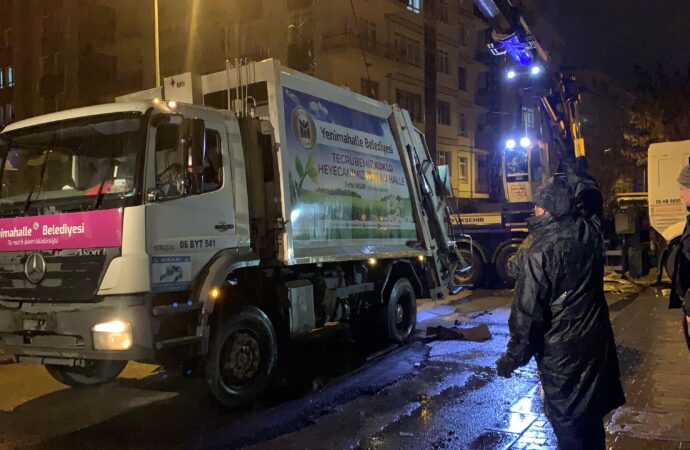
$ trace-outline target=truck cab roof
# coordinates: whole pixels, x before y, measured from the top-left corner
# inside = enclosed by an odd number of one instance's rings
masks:
[[[4,133],[11,132],[19,129],[56,122],[78,118],[114,113],[125,112],[139,112],[143,113],[152,108],[160,110],[162,112],[172,112],[166,102],[158,100],[151,100],[149,101],[142,101],[122,103],[111,103],[99,105],[78,108],[42,115],[23,120],[10,124],[1,131]]]

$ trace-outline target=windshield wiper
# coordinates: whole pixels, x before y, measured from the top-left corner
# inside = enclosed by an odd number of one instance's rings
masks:
[[[105,193],[103,189],[108,179],[114,179],[114,173],[115,168],[119,166],[118,160],[111,158],[109,168],[104,174],[99,187],[97,197],[91,209],[95,210],[99,208],[105,195]]]
[[[43,181],[47,166],[47,163],[52,149],[47,149],[45,153],[45,158],[42,164],[39,178],[38,183],[33,185],[27,197],[24,207],[23,211],[23,215],[27,214],[32,201],[32,197],[37,187],[39,188],[39,193],[42,186]]]

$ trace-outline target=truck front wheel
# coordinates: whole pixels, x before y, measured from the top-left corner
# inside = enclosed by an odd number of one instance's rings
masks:
[[[126,366],[127,361],[105,360],[89,360],[84,367],[74,367],[58,365],[45,365],[46,369],[51,376],[61,383],[73,387],[78,388],[102,385],[110,382],[116,379]]]
[[[399,343],[404,343],[408,341],[414,333],[416,326],[416,320],[417,312],[415,291],[411,283],[406,278],[401,278],[393,285],[387,302],[380,311],[380,318],[385,331],[387,340]]]
[[[252,307],[232,317],[221,322],[212,339],[206,366],[206,380],[214,397],[227,408],[252,402],[264,389],[276,364],[277,358],[277,340],[273,325],[268,317],[261,310]]]

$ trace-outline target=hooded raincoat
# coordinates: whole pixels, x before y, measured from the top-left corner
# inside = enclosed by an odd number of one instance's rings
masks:
[[[585,418],[601,421],[605,414],[622,405],[625,401],[621,383],[614,339],[603,289],[604,265],[604,241],[597,221],[585,219],[579,214],[574,214],[572,192],[563,181],[559,186],[542,192],[538,204],[546,209],[550,214],[529,219],[530,234],[519,249],[517,265],[519,269],[509,323],[510,333],[507,355],[519,366],[527,364],[533,356],[537,362],[545,395],[545,413],[556,430],[570,430],[569,425]]]

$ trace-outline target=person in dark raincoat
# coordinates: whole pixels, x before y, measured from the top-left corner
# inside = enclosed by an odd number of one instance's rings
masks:
[[[509,323],[510,337],[506,352],[496,362],[498,374],[508,378],[517,367],[526,365],[533,356],[536,360],[545,396],[545,413],[552,425],[562,450],[580,449],[585,450],[605,449],[605,434],[603,416],[626,402],[621,383],[615,344],[603,288],[604,266],[604,242],[598,221],[587,219],[575,205],[574,194],[566,177],[560,177],[546,184],[535,195],[535,216],[529,219],[530,234],[518,251],[518,273]]]
[[[690,337],[688,333],[688,323],[690,323],[690,291],[690,259],[690,216],[688,216],[684,230],[680,240],[674,264],[674,268],[672,276],[672,287],[670,297],[669,308],[684,308],[685,316],[684,328],[686,341],[690,350]],[[680,188],[681,197],[687,208],[690,208],[690,165],[683,167],[678,177]]]

